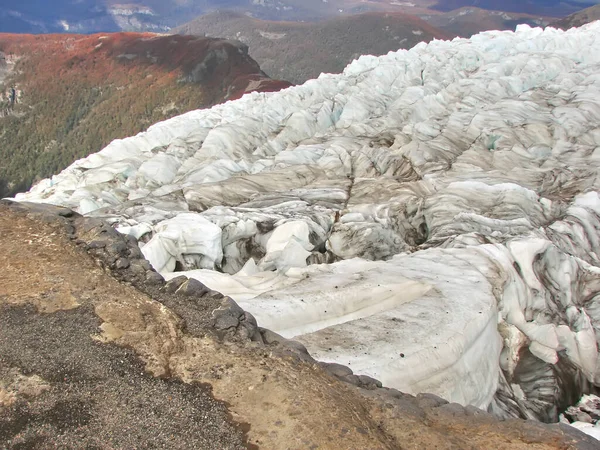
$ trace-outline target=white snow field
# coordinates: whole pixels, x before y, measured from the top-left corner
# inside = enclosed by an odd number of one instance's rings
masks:
[[[253,93],[208,110],[198,110],[152,126],[147,132],[115,142],[16,198],[21,201],[49,202],[112,221],[121,232],[135,235],[151,264],[168,279],[184,273],[231,297],[257,318],[260,325],[304,343],[315,358],[348,365],[357,373],[373,376],[388,386],[410,393],[431,392],[455,402],[486,408],[499,415],[558,420],[557,404],[600,383],[598,341],[600,330],[600,28],[600,22],[567,31],[519,27],[516,32],[484,32],[468,40],[436,41],[379,57],[362,56],[338,75],[326,75],[277,93]]]

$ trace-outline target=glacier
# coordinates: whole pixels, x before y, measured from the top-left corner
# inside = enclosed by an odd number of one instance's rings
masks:
[[[568,408],[564,413],[560,415],[560,422],[570,425],[591,436],[600,441],[600,397],[593,395],[584,395],[577,404]]]
[[[379,57],[361,56],[339,75],[328,74],[276,93],[253,93],[207,110],[194,111],[157,124],[134,137],[118,140],[20,195],[16,200],[53,203],[111,221],[119,231],[135,237],[148,260],[167,280],[184,273],[229,296],[257,318],[260,325],[302,342],[317,359],[343,364],[407,393],[431,392],[457,403],[479,406],[502,416],[558,421],[560,411],[600,385],[598,346],[600,328],[600,21],[566,31],[519,26],[515,32],[490,31],[465,39],[434,41]]]

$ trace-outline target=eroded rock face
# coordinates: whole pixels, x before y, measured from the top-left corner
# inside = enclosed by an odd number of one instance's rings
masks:
[[[500,416],[556,421],[560,410],[598,383],[599,261],[600,198],[597,178],[600,119],[600,23],[567,32],[522,27],[516,32],[486,32],[469,40],[437,41],[382,57],[361,57],[338,76],[328,75],[276,94],[254,94],[206,111],[197,111],[154,125],[147,133],[113,143],[18,198],[73,207],[82,213],[108,219],[118,230],[136,238],[149,261],[168,280],[184,274],[234,299],[264,327],[301,342],[318,359],[351,367],[357,375],[367,375],[408,393],[432,392],[453,402],[487,408]]]

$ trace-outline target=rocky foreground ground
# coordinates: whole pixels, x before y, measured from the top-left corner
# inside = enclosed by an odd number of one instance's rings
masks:
[[[99,220],[86,219],[66,209],[3,201],[0,207],[0,448],[186,448],[217,449],[250,448],[283,449],[599,449],[598,442],[565,425],[549,425],[519,420],[500,421],[483,411],[450,403],[431,395],[410,396],[381,386],[376,380],[355,375],[346,367],[315,362],[301,345],[258,327],[254,319],[229,299],[192,280],[180,278],[165,283],[143,258],[136,245]]]

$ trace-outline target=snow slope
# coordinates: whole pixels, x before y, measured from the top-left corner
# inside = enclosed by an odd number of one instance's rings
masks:
[[[577,397],[600,379],[597,345],[600,322],[600,201],[598,174],[600,164],[600,26],[599,22],[568,31],[521,27],[515,32],[485,32],[468,40],[436,41],[380,57],[364,56],[350,64],[341,75],[326,75],[274,94],[250,94],[237,101],[189,113],[155,125],[145,133],[114,142],[100,152],[76,163],[50,180],[45,180],[17,199],[59,204],[114,221],[121,231],[138,237],[144,255],[169,279],[181,271],[230,296],[255,315],[261,325],[301,341],[320,359],[342,363],[406,392],[432,392],[457,402],[485,407],[500,415],[558,420],[557,405]]]

